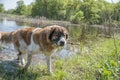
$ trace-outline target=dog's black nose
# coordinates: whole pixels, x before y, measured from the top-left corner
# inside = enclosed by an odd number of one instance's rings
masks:
[[[60,44],[60,46],[64,46],[65,42],[63,41],[61,41]]]

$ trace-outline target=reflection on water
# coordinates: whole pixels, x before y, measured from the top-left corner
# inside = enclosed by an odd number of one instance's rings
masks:
[[[26,25],[21,25],[23,26],[18,25],[15,21],[8,21],[5,17],[3,21],[0,21],[0,31],[5,31],[9,32],[15,30],[25,27],[29,27]]]
[[[101,34],[106,36],[106,34],[108,38],[110,36],[109,34],[110,32],[108,31],[111,31],[108,26],[106,29],[104,26],[89,26],[81,25],[83,26],[76,25],[78,26],[74,25],[69,26],[65,27],[67,28],[70,36],[69,37],[70,42],[69,40],[69,42],[73,43],[71,44],[69,44],[64,48],[60,51],[56,53],[60,53],[58,55],[62,57],[63,58],[67,56],[69,56],[73,55],[73,54],[78,52],[78,50],[80,54],[80,47],[79,43],[78,45],[71,45],[74,44],[76,44],[78,42],[82,41],[83,39],[83,41],[87,40],[85,41],[89,40],[87,38],[91,37],[95,38],[94,37],[101,35]],[[0,21],[0,31],[8,31],[8,32],[22,28],[27,27],[31,27],[29,26],[24,24],[18,23],[17,23],[14,21],[9,21],[5,18],[4,20]],[[119,31],[113,31],[116,32],[120,31],[119,29],[114,29]],[[113,28],[112,31],[114,30]]]
[[[0,21],[0,31],[12,32],[11,31],[17,30],[21,28],[25,28],[25,27],[31,27],[27,25],[17,23],[15,21],[8,21],[6,18],[3,21]],[[73,55],[73,53],[76,53],[78,51],[78,48],[75,49],[73,49],[73,46],[72,45],[70,45],[69,46],[68,45],[64,47],[63,49],[57,52],[57,54],[55,52],[56,56],[62,57],[61,58],[64,58]],[[10,50],[13,49],[13,47],[10,47]],[[8,46],[5,46],[5,47],[8,47]],[[76,34],[74,36],[76,36]],[[73,27],[74,28],[74,27]],[[73,29],[74,30],[74,29]],[[79,31],[78,31],[79,32]]]

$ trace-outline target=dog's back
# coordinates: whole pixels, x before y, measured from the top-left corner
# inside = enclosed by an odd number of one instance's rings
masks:
[[[15,41],[16,40],[22,39],[28,44],[29,41],[27,41],[29,40],[24,38],[30,38],[30,36],[32,32],[33,29],[36,29],[34,28],[24,28],[22,29],[10,32],[4,32],[0,31],[0,40],[1,42],[10,43]]]

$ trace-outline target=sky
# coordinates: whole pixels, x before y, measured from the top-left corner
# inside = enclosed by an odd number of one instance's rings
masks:
[[[4,4],[4,8],[7,10],[10,9],[14,9],[17,5],[17,3],[16,2],[21,0],[0,0],[0,3]],[[23,0],[26,5],[30,4],[32,2],[36,0]]]
[[[120,0],[106,0],[106,1],[110,2],[114,1],[112,2],[115,3],[119,1],[120,1]]]
[[[17,5],[17,3],[16,2],[20,0],[0,0],[0,3],[4,4],[4,8],[7,10],[10,9],[14,9]],[[26,5],[30,4],[32,2],[36,0],[23,0]],[[107,0],[105,1],[112,2],[113,1],[115,3],[119,1],[120,1],[120,0]]]

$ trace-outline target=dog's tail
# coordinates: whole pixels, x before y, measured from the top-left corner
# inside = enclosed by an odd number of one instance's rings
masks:
[[[12,42],[12,32],[1,32],[0,30],[0,40],[1,42],[10,43]]]

